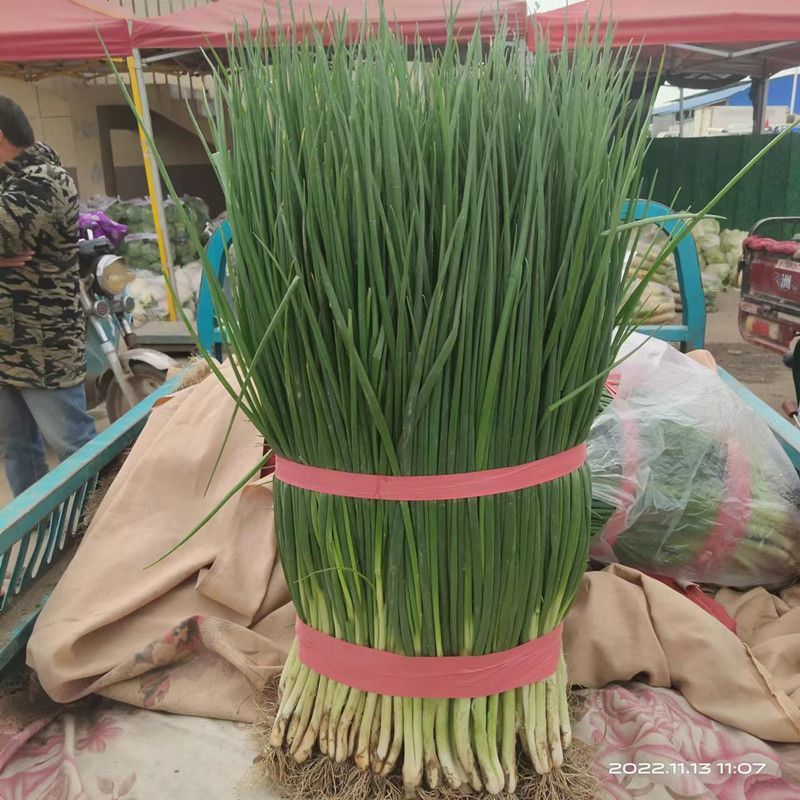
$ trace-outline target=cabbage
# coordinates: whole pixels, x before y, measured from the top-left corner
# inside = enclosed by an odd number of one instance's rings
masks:
[[[704,218],[697,223],[692,230],[692,234],[696,240],[707,236],[720,234],[720,224],[718,220],[710,218]]]
[[[726,262],[726,258],[725,254],[720,247],[715,247],[704,250],[703,254],[708,264]]]
[[[730,265],[725,261],[720,261],[722,262],[710,263],[706,268],[706,274],[717,276],[723,283],[727,280],[731,269]]]
[[[701,277],[705,299],[712,299],[723,290],[723,280],[715,274],[707,270],[701,271]]]
[[[737,255],[741,254],[742,246],[744,240],[748,235],[747,231],[735,230],[726,230],[721,232],[720,236],[721,242],[721,248],[724,252],[735,251]]]
[[[720,246],[721,240],[719,236],[715,234],[708,234],[696,240],[699,247],[704,253],[709,250],[717,248]]]

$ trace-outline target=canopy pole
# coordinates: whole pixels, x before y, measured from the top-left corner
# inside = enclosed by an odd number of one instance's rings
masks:
[[[768,78],[762,77],[752,79],[753,117],[753,134],[759,134],[763,133],[766,121],[767,111],[767,100]]]
[[[679,138],[684,138],[684,117],[685,113],[684,100],[684,88],[680,86],[679,93]]]
[[[133,55],[127,58],[127,64],[132,90],[132,98],[140,120],[139,129],[140,142],[143,158],[148,190],[150,198],[163,274],[168,286],[167,296],[169,319],[174,322],[177,318],[174,300],[175,288],[173,259],[167,230],[162,189],[157,163],[149,142],[154,137],[140,53],[134,49]]]

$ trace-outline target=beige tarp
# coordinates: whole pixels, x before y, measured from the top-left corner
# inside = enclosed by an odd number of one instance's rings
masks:
[[[205,490],[234,405],[214,378],[179,393],[153,411],[147,425],[99,509],[80,548],[44,610],[29,643],[28,659],[48,694],[65,703],[93,691],[135,705],[188,714],[245,720],[258,718],[259,688],[278,671],[291,641],[293,613],[275,551],[270,480],[250,483],[194,538],[168,558],[146,569],[190,530],[261,457],[261,439],[246,419],[237,419],[211,486]],[[695,708],[712,718],[766,739],[800,742],[800,594],[788,592],[781,599],[758,589],[742,594],[724,590],[719,597],[737,621],[740,638],[675,591],[632,570],[617,567],[587,575],[566,624],[565,649],[572,681],[589,687],[637,677],[656,686],[675,686]]]

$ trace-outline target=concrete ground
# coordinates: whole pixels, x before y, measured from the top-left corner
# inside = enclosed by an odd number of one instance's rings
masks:
[[[717,310],[708,315],[706,338],[706,346],[721,366],[777,410],[781,412],[781,405],[785,400],[794,398],[794,390],[790,372],[782,363],[780,356],[744,343],[739,334],[737,325],[738,291],[729,290],[718,298]],[[0,469],[0,508],[12,498],[4,474]],[[108,421],[103,409],[93,411],[99,431],[107,427]]]

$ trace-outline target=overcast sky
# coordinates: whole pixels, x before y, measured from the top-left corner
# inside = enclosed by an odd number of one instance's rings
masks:
[[[564,7],[567,3],[562,0],[541,0],[537,3],[528,0],[528,5],[531,10],[534,10],[538,4],[540,10],[545,10],[545,11],[560,7]]]

